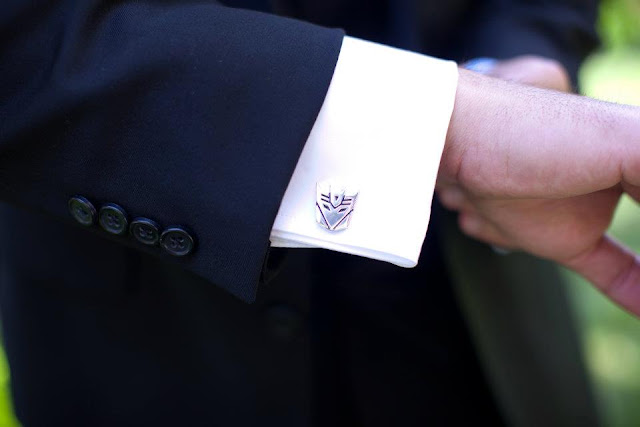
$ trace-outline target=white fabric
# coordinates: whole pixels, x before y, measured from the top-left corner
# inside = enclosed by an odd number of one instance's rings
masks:
[[[345,36],[332,81],[323,106],[303,151],[282,202],[271,233],[272,247],[309,247],[324,248],[385,261],[404,267],[414,267],[417,263],[428,225],[435,182],[454,102],[458,75],[455,62],[441,60]],[[328,231],[316,224],[316,183],[326,180],[357,188],[359,192],[349,229],[337,232]]]

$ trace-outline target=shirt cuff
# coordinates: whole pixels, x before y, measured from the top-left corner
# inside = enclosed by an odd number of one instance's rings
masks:
[[[428,225],[437,172],[454,104],[458,73],[455,63],[345,36],[335,71],[324,103],[297,165],[283,199],[271,233],[271,243],[273,247],[323,248],[385,261],[404,267],[414,267],[417,263]],[[333,182],[358,191],[349,226],[343,231],[330,231],[316,224],[316,183]]]

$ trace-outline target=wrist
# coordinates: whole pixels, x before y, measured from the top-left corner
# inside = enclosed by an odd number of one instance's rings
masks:
[[[438,175],[438,180],[450,181],[454,182],[458,180],[463,158],[469,147],[469,132],[473,127],[473,122],[478,119],[473,112],[475,109],[474,103],[477,102],[478,96],[476,90],[480,76],[474,73],[461,68],[459,71],[459,76],[453,111],[449,124],[439,170]]]

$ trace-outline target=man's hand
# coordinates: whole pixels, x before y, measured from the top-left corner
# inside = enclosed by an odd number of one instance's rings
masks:
[[[441,164],[437,186],[442,203],[449,208],[461,211],[459,219],[462,230],[471,236],[501,247],[523,250],[560,263],[582,274],[612,299],[635,314],[640,316],[640,263],[634,254],[605,235],[620,196],[624,190],[638,201],[640,193],[640,108],[611,104],[500,80],[461,70],[456,103]]]

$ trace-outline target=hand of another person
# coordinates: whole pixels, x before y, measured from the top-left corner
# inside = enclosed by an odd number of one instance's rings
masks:
[[[490,68],[486,74],[487,75],[505,80],[542,88],[550,89],[563,92],[571,92],[572,88],[570,79],[568,73],[562,64],[554,60],[537,56],[529,55],[525,55],[506,60],[497,61],[494,66]]]
[[[613,300],[635,314],[640,316],[640,263],[635,254],[606,235],[615,208],[623,191],[640,200],[640,108],[612,104],[501,80],[461,70],[456,101],[439,173],[437,188],[442,202],[446,207],[460,211],[459,221],[461,229],[471,236],[500,247],[523,250],[569,267],[588,279]],[[498,67],[493,72],[495,76],[562,89],[561,79],[522,74],[517,78]],[[516,62],[506,65],[519,69]]]

